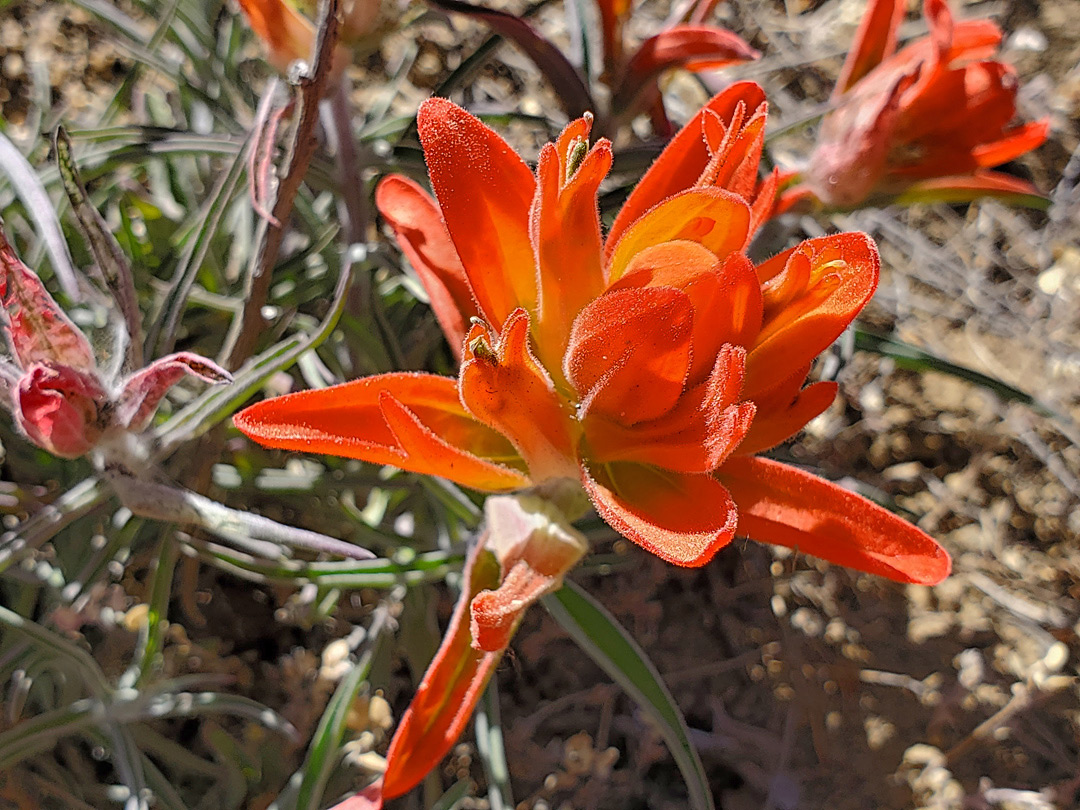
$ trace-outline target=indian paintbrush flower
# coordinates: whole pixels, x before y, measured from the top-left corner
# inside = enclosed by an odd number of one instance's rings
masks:
[[[260,402],[235,416],[235,425],[266,446],[351,457],[445,478],[484,492],[557,492],[564,506],[582,493],[612,528],[663,559],[682,566],[701,566],[738,535],[773,543],[904,582],[936,583],[949,573],[949,557],[928,535],[865,499],[806,472],[756,455],[790,438],[835,398],[834,382],[805,383],[813,362],[844,330],[875,291],[880,260],[872,241],[854,232],[809,240],[756,266],[743,252],[774,202],[775,178],[757,181],[765,100],[758,86],[741,82],[714,98],[673,140],[629,196],[606,236],[602,233],[596,197],[613,159],[609,141],[590,142],[591,118],[577,119],[541,150],[535,174],[495,132],[449,101],[434,98],[421,105],[417,123],[436,199],[406,178],[389,176],[377,188],[376,203],[429,292],[435,314],[462,361],[457,379],[417,373],[391,373]],[[501,523],[489,510],[486,536],[473,548],[456,619],[391,747],[386,775],[362,800],[374,802],[408,791],[454,742],[524,608],[561,578],[585,550],[565,516],[504,498],[500,510],[532,514]],[[504,534],[532,539],[506,552]]]
[[[1021,198],[1040,194],[1030,183],[991,169],[1039,146],[1047,137],[1048,121],[1015,124],[1018,81],[1012,66],[990,58],[1002,40],[1001,30],[990,20],[955,21],[945,0],[924,0],[924,15],[931,33],[897,50],[897,33],[907,4],[899,0],[871,0],[832,96],[833,109],[823,120],[817,144],[799,184],[784,194],[783,209],[807,199],[831,208],[852,209],[872,200],[910,202],[928,199],[962,203],[986,195]]]
[[[187,374],[209,382],[222,382],[230,379],[229,374],[207,359],[185,351],[164,357],[121,379],[113,379],[99,367],[88,339],[72,322],[48,292],[38,277],[20,261],[0,230],[0,321],[4,322],[12,361],[0,361],[0,384],[4,389],[3,404],[12,411],[17,425],[32,443],[64,459],[86,455],[114,432],[138,432],[146,428],[167,390]]]

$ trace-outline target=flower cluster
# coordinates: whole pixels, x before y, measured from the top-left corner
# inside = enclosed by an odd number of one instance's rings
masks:
[[[815,200],[829,208],[854,208],[874,200],[943,200],[962,203],[981,196],[1030,197],[1039,194],[1030,183],[992,169],[1038,147],[1048,136],[1047,120],[1015,125],[1018,83],[1013,66],[991,59],[1002,39],[1001,30],[990,20],[955,21],[945,0],[924,0],[924,15],[931,33],[897,51],[897,33],[907,4],[899,0],[871,0],[832,96],[833,110],[826,116],[801,184],[786,192],[783,207],[790,207],[802,200]]]
[[[936,583],[949,573],[950,559],[934,540],[891,513],[826,480],[757,455],[791,437],[835,398],[834,383],[806,383],[814,359],[838,337],[873,294],[878,279],[879,255],[868,236],[850,233],[811,239],[756,266],[744,252],[775,201],[775,177],[757,180],[765,119],[765,96],[755,84],[739,83],[716,97],[679,132],[627,199],[606,237],[602,232],[596,197],[613,159],[609,141],[590,142],[590,117],[572,121],[555,142],[542,147],[535,174],[495,132],[449,101],[431,98],[419,110],[418,124],[435,198],[405,177],[389,177],[379,186],[375,200],[431,296],[433,309],[462,362],[457,379],[416,373],[391,373],[260,402],[236,415],[235,425],[265,446],[351,457],[445,478],[484,492],[553,491],[582,493],[609,525],[647,550],[677,565],[700,566],[737,536],[775,543],[903,582]],[[553,586],[585,550],[579,543],[545,541],[548,531],[509,556],[489,539],[481,543],[500,563],[479,579],[473,562],[460,613],[415,700],[427,703],[419,739],[413,721],[398,728],[382,789],[383,798],[409,790],[450,746],[484,680],[528,603]]]

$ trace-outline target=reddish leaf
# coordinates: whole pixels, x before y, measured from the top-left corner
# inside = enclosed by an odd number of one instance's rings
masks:
[[[424,374],[398,373],[365,378],[329,388],[300,392],[260,402],[238,413],[233,420],[237,428],[264,446],[356,458],[379,464],[388,464],[423,474],[441,476],[478,490],[503,491],[520,488],[528,484],[527,476],[501,462],[519,463],[516,451],[504,437],[474,419],[460,403],[456,380]]]
[[[533,483],[550,478],[575,477],[577,436],[569,405],[559,397],[550,377],[533,355],[529,346],[529,320],[525,311],[519,309],[512,314],[505,324],[501,338],[492,347],[490,334],[485,326],[475,325],[466,342],[465,359],[460,372],[459,384],[461,399],[476,418],[508,438],[526,462]]]
[[[393,229],[398,242],[428,293],[433,311],[456,357],[460,359],[469,319],[479,314],[466,274],[436,204],[417,183],[400,175],[385,177],[377,187],[375,197],[376,206]]]
[[[553,44],[539,34],[528,22],[510,13],[474,6],[459,0],[427,0],[431,5],[449,12],[459,13],[481,21],[497,33],[514,43],[532,60],[551,84],[565,112],[573,119],[595,108],[590,92],[575,68]]]
[[[620,290],[606,294],[586,307],[576,321],[565,358],[564,373],[579,395],[578,418],[593,414],[627,425],[658,418],[672,409],[683,391],[691,357],[692,306],[686,293],[665,287]]]
[[[181,352],[158,359],[145,368],[135,373],[125,382],[116,404],[116,421],[119,426],[132,431],[141,431],[147,426],[161,401],[170,388],[188,374],[210,383],[222,383],[231,381],[231,375],[211,361],[193,353]]]
[[[20,261],[0,228],[0,293],[5,309],[8,339],[17,362],[24,369],[37,362],[64,365],[85,372],[96,370],[96,362],[90,343],[54,300],[36,274]]]
[[[482,539],[472,547],[463,576],[463,587],[442,644],[428,668],[392,739],[387,756],[387,767],[382,784],[382,798],[390,799],[408,792],[445,756],[461,734],[477,702],[501,657],[503,650],[487,652],[475,648],[470,627],[470,603],[483,590],[496,588],[499,583],[500,565]]]
[[[659,74],[668,69],[679,67],[692,71],[712,70],[756,59],[761,54],[733,32],[713,26],[679,25],[646,39],[628,62],[614,91],[613,108],[618,110],[633,109],[642,91],[654,81]]]
[[[421,104],[418,114],[418,128],[432,184],[444,220],[482,314],[498,330],[508,315],[519,306],[534,309],[537,295],[535,256],[529,237],[529,213],[536,185],[532,172],[503,139],[477,119],[447,99],[433,98]]]
[[[903,20],[907,4],[901,0],[870,0],[864,13],[833,93],[835,99],[896,51],[898,28]]]

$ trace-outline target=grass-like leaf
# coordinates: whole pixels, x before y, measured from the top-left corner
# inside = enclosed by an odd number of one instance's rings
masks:
[[[638,703],[641,708],[654,722],[669,748],[687,785],[690,806],[696,810],[714,810],[714,804],[707,777],[698,753],[690,741],[685,720],[673,697],[654,666],[641,648],[607,610],[577,585],[569,581],[558,591],[542,599],[544,606],[581,648]]]
[[[295,806],[296,810],[318,810],[327,783],[333,770],[338,763],[338,757],[349,709],[371,670],[372,664],[382,649],[389,612],[382,606],[375,614],[368,631],[365,651],[352,669],[341,680],[319,722],[300,772],[302,776],[297,790]]]

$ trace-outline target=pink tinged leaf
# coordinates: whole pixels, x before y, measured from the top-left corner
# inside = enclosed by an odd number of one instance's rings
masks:
[[[940,582],[950,573],[951,561],[943,548],[922,531],[877,505],[830,482],[793,467],[769,460],[752,457],[734,457],[718,471],[717,476],[730,491],[739,507],[738,533],[758,541],[786,546],[828,561],[902,582],[931,585]]]
[[[578,431],[571,405],[559,396],[550,377],[534,356],[529,345],[529,319],[525,311],[518,309],[509,317],[498,340],[494,342],[486,326],[475,324],[465,344],[465,356],[459,379],[461,400],[475,418],[504,436],[512,443],[526,464],[531,482],[536,483],[551,478],[576,477],[576,450]]]
[[[470,551],[463,577],[463,587],[446,633],[394,735],[387,754],[387,768],[382,781],[382,799],[391,799],[406,793],[422,781],[424,777],[449,751],[464,729],[503,652],[479,650],[475,645],[470,626],[470,604],[482,592],[499,586],[500,565],[481,538]]]
[[[834,100],[885,60],[896,52],[897,32],[905,14],[907,4],[901,0],[870,0],[856,33],[854,41],[846,59],[833,93]]]
[[[550,82],[563,109],[570,117],[578,117],[595,108],[595,104],[588,89],[577,70],[553,44],[542,36],[527,21],[509,13],[480,7],[456,0],[428,0],[431,4],[446,11],[460,13],[482,22],[520,48],[536,65],[544,77]]]
[[[859,206],[880,186],[888,170],[890,157],[898,140],[897,129],[903,123],[902,102],[904,95],[918,80],[918,71],[896,73],[891,84],[874,93],[855,92],[850,98],[841,100],[840,105],[824,119],[815,149],[811,156],[806,174],[806,184],[815,196],[830,207],[842,209]]]
[[[628,62],[615,89],[613,104],[615,109],[632,108],[639,94],[664,71],[673,68],[682,68],[696,72],[718,69],[758,58],[761,54],[733,32],[714,26],[692,25],[678,25],[646,39]]]
[[[6,309],[8,338],[15,358],[23,369],[35,363],[54,363],[87,372],[96,370],[96,363],[91,346],[85,336],[72,322],[51,296],[36,274],[20,261],[0,229],[0,296]]]
[[[423,189],[413,181],[400,175],[385,177],[376,190],[375,201],[379,211],[393,229],[398,242],[428,294],[435,315],[456,357],[460,359],[469,319],[479,314],[464,268],[448,233],[437,205]]]
[[[509,464],[522,464],[514,448],[506,438],[476,420],[460,403],[456,380],[432,375],[399,373],[366,378],[324,389],[300,392],[256,403],[233,417],[236,427],[262,445],[289,450],[334,455],[391,465],[422,474],[440,476],[482,491],[506,491],[528,486],[529,478]]]
[[[214,384],[229,382],[233,379],[229,373],[208,359],[192,353],[180,352],[156,360],[127,379],[116,404],[116,423],[125,429],[136,432],[143,430],[149,423],[155,411],[169,389],[186,376],[194,376],[206,382]]]
[[[713,156],[703,136],[704,119],[713,114],[720,122],[730,122],[740,104],[747,110],[758,110],[765,101],[764,91],[758,85],[751,82],[737,82],[716,96],[678,132],[635,187],[620,210],[607,238],[605,251],[608,258],[626,230],[647,212],[668,198],[695,185]]]
[[[578,416],[582,419],[594,414],[628,426],[660,417],[675,406],[684,388],[690,364],[693,309],[689,297],[679,290],[659,287],[621,290],[606,294],[586,307],[575,322],[564,364],[564,374],[580,397]]]
[[[690,567],[704,565],[721,548],[733,539],[738,517],[735,504],[725,487],[709,475],[688,475],[668,472],[645,466],[622,462],[593,467],[582,466],[582,482],[598,513],[612,528],[652,553],[673,564]]]
[[[481,591],[472,601],[470,626],[474,648],[490,652],[498,652],[505,649],[528,607],[542,596],[561,587],[564,575],[588,552],[588,540],[572,527],[558,510],[539,497],[528,495],[491,497],[484,503],[487,528],[487,545],[500,561],[502,576],[498,589]]]
[[[108,426],[104,410],[108,397],[96,376],[66,366],[49,363],[33,363],[19,380],[14,393],[14,411],[18,425],[33,443],[62,458],[76,458],[86,454],[95,446]]]
[[[570,123],[556,145],[548,144],[541,151],[537,171],[538,183],[531,213],[531,237],[536,251],[539,285],[537,318],[534,326],[538,355],[545,366],[558,371],[574,319],[586,304],[597,297],[603,289],[602,242],[597,196],[599,187],[611,166],[611,144],[604,138],[588,149],[590,117]]]
[[[446,99],[432,98],[420,105],[417,121],[432,184],[444,220],[483,316],[498,329],[515,308],[535,309],[537,294],[535,256],[529,233],[530,210],[535,192],[535,180],[529,168],[502,138],[470,114]]]

